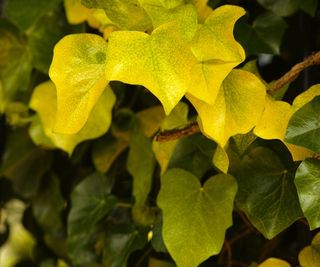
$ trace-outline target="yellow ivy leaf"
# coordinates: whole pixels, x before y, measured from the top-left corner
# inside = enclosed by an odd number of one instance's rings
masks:
[[[107,44],[103,38],[94,34],[73,34],[66,36],[57,43],[54,49],[54,54],[52,63],[49,72],[49,76],[54,83],[57,89],[57,110],[56,123],[54,129],[57,133],[70,134],[77,133],[83,127],[87,120],[92,109],[98,100],[108,83],[105,77],[105,67]]]
[[[160,166],[161,170],[161,175],[164,174],[167,169],[169,163],[172,155],[178,143],[178,140],[174,140],[165,142],[159,142],[154,140],[152,146],[156,158]],[[180,102],[172,111],[169,115],[165,117],[163,121],[161,126],[161,130],[168,130],[180,127],[185,125],[188,121],[187,116],[188,118],[188,107],[184,102]]]
[[[236,134],[245,133],[249,132],[257,123],[262,113],[265,102],[265,86],[256,76],[249,72],[241,70],[233,70],[223,82],[215,101],[214,105],[210,105],[190,95],[186,95],[198,112],[198,119],[201,131],[207,136],[215,141],[222,147],[224,147],[230,137]]]
[[[300,251],[298,258],[300,263],[301,267],[319,267],[320,259],[320,248],[319,250],[320,242],[320,233],[318,233],[313,239],[311,245],[306,247]]]
[[[198,15],[199,20],[201,23],[211,14],[213,10],[212,8],[208,6],[208,0],[194,0],[192,1],[196,7]]]
[[[118,30],[118,28],[107,16],[103,9],[94,9],[92,15],[94,19],[99,22],[99,31],[103,33],[103,35],[104,39],[108,39],[108,38],[113,31]]]
[[[83,22],[88,21],[89,25],[94,28],[98,28],[99,27],[99,23],[93,16],[93,9],[90,9],[86,7],[81,4],[81,0],[64,0],[64,5],[67,19],[70,24],[79,24]]]
[[[229,159],[228,155],[225,150],[225,149],[221,147],[218,145],[214,153],[212,161],[213,165],[221,171],[226,174],[227,174],[229,167]]]
[[[245,59],[245,53],[241,45],[234,39],[233,32],[234,24],[239,18],[245,14],[244,9],[236,6],[224,5],[214,10],[206,20],[200,27],[192,41],[191,49],[198,61],[193,68],[193,77],[191,85],[188,91],[189,94],[211,105],[214,103],[219,91],[220,86],[231,70]]]
[[[304,92],[296,97],[293,102],[292,106],[287,103],[283,101],[276,101],[271,97],[267,95],[266,100],[265,108],[259,121],[253,132],[258,136],[264,139],[278,139],[284,142],[290,152],[292,156],[294,161],[299,161],[311,156],[313,153],[309,150],[305,148],[298,146],[290,144],[284,141],[286,130],[290,119],[294,112],[301,108],[304,105],[312,100],[316,96],[320,95],[320,85],[314,85]]]
[[[283,260],[275,258],[270,258],[266,260],[262,263],[257,266],[259,267],[290,267],[290,264],[287,262]]]
[[[143,32],[127,31],[123,31],[113,32],[109,38],[106,67],[106,78],[111,81],[116,80],[131,84],[143,85],[160,100],[167,115],[185,94],[190,86],[191,66],[195,63],[195,59],[190,50],[188,45],[184,42],[179,30],[174,22],[171,22],[160,26],[149,35]]]
[[[292,109],[291,105],[283,101],[278,101],[274,100],[271,96],[267,95],[266,97],[265,108],[259,121],[257,125],[254,130],[254,134],[264,139],[276,139],[283,140],[285,136],[287,126],[290,118],[292,114]]]
[[[77,134],[67,135],[54,133],[53,130],[56,114],[57,104],[56,106],[57,98],[56,89],[54,85],[50,80],[37,86],[34,91],[30,103],[30,107],[38,112],[44,133],[56,147],[60,148],[71,154],[77,144],[85,140],[96,138],[104,134],[109,128],[111,121],[111,111],[115,101],[115,97],[110,87],[105,90],[94,107],[87,121],[82,129]],[[36,138],[35,143],[41,143],[41,141],[45,142],[45,145],[48,145],[47,141],[41,137],[41,133],[39,135],[33,134],[30,135]],[[33,125],[34,129],[40,126]]]
[[[183,1],[166,1],[144,0],[140,0],[141,4],[151,19],[152,23],[154,29],[158,27],[163,24],[170,22],[175,21],[180,29],[183,37],[186,41],[191,41],[194,36],[196,31],[198,27],[197,18],[197,12],[195,6],[191,4],[184,4]]]

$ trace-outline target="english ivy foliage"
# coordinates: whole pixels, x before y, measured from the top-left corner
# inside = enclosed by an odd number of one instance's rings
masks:
[[[255,250],[263,250],[262,240],[277,238],[298,221],[305,220],[311,231],[320,228],[320,158],[320,84],[315,84],[289,101],[281,98],[287,87],[272,95],[268,90],[273,83],[265,82],[254,61],[248,61],[248,56],[261,58],[261,53],[281,55],[283,37],[291,22],[285,18],[301,11],[314,16],[318,1],[270,1],[258,0],[258,16],[242,7],[218,1],[194,0],[70,0],[31,1],[27,6],[21,0],[6,0],[3,9],[3,15],[0,19],[0,114],[8,124],[0,129],[5,137],[5,147],[1,147],[0,184],[0,203],[4,203],[5,223],[0,222],[0,255],[5,255],[4,267],[12,267],[24,261],[50,267],[92,266],[121,267],[130,266],[169,267],[224,266],[226,257],[230,261],[230,248],[242,233],[249,231],[251,244],[257,244]],[[317,234],[311,244],[295,256],[302,267],[317,266],[319,255],[319,239]],[[159,133],[182,129],[191,123],[199,125],[200,133],[160,143],[155,137]],[[289,266],[290,257],[261,259],[256,256],[244,261],[253,266]],[[28,249],[12,234],[16,226],[24,233],[23,239]],[[19,206],[16,216],[10,214],[15,205]],[[30,248],[40,253],[31,254]],[[237,255],[243,256],[238,247]]]

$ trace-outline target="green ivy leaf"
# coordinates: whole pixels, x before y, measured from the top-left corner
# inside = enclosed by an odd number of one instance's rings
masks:
[[[108,214],[116,202],[116,198],[110,194],[112,186],[111,179],[101,174],[97,173],[93,173],[76,186],[72,192],[71,197],[71,209],[68,218],[68,235],[74,235],[79,234],[85,232],[89,232],[95,225],[98,222],[105,216]]]
[[[168,167],[169,169],[174,168],[178,168],[183,169],[189,172],[198,177],[202,177],[212,166],[212,159],[216,146],[216,145],[212,140],[208,139],[202,135],[199,134],[191,136],[182,139],[178,142],[170,159]]]
[[[105,235],[105,239],[103,257],[103,262],[104,266],[113,267],[127,267],[127,261],[131,253],[136,250],[142,248],[147,242],[147,233],[145,229],[137,229],[130,225],[108,225],[107,230]]]
[[[46,177],[47,181],[45,187],[42,187],[38,194],[32,200],[32,210],[36,220],[42,228],[47,233],[56,234],[58,230],[60,230],[62,226],[61,213],[65,205],[65,201],[62,196],[60,190],[60,184],[58,178],[54,177]]]
[[[15,99],[18,91],[23,91],[27,89],[29,85],[31,71],[32,69],[32,56],[28,47],[25,39],[19,33],[16,28],[5,20],[0,19],[0,82],[2,86],[2,102],[1,106],[3,111],[7,103]]]
[[[260,5],[280,16],[287,16],[291,15],[297,11],[302,1],[300,0],[288,0],[284,1],[270,0],[257,0]]]
[[[57,11],[53,12],[50,12],[46,14],[39,19],[28,32],[28,44],[30,48],[33,58],[33,66],[47,75],[52,60],[53,52],[54,45],[65,35],[66,35],[70,27],[67,26],[67,22],[61,18],[61,13]]]
[[[306,104],[294,113],[290,119],[287,129],[285,140],[289,143],[305,147],[315,152],[320,153],[320,140],[318,137],[320,133],[320,115],[320,96],[316,96],[312,101]]]
[[[297,170],[295,180],[296,187],[297,189],[301,207],[305,216],[309,223],[310,229],[313,230],[320,227],[320,198],[319,194],[320,186],[320,161],[313,159],[307,159],[302,162]]]
[[[93,108],[102,94],[108,83],[104,75],[105,70],[107,43],[102,37],[94,34],[74,34],[66,36],[57,43],[54,49],[54,54],[51,66],[49,72],[49,76],[55,84],[57,89],[57,113],[54,131],[59,133],[66,134],[73,134],[79,132],[86,122]]]
[[[93,109],[87,121],[82,129],[78,133],[69,135],[60,134],[54,132],[54,123],[57,115],[56,100],[57,99],[55,86],[50,80],[37,86],[34,91],[30,103],[30,107],[38,112],[41,122],[44,134],[50,139],[50,143],[57,147],[62,149],[71,155],[75,147],[82,141],[98,137],[104,134],[108,129],[111,123],[111,110],[115,102],[115,97],[110,87],[107,87]],[[36,119],[32,123],[30,131],[35,143],[40,144],[43,140],[45,145],[49,145],[46,138],[40,133],[39,135],[39,126],[35,125],[40,121]],[[51,105],[46,104],[51,102]]]
[[[163,25],[154,30],[151,35],[145,33],[132,31],[122,31],[114,32],[109,36],[106,69],[106,76],[109,81],[117,80],[125,83],[143,85],[160,100],[166,113],[169,114],[174,107],[184,95],[190,86],[191,66],[195,63],[195,59],[191,52],[187,43],[183,41],[181,35],[174,22]]]
[[[152,152],[151,140],[138,131],[136,131],[131,135],[129,145],[130,149],[127,161],[127,169],[129,173],[133,176],[133,195],[135,199],[135,204],[133,208],[133,215],[135,220],[139,223],[143,225],[147,225],[152,222],[152,214],[149,214],[150,210],[146,208],[148,195],[151,189],[155,164],[156,163],[153,151]]]
[[[7,17],[23,31],[25,31],[31,27],[40,17],[57,6],[62,0],[49,0],[43,1],[35,0],[31,0],[27,3],[23,0],[6,0],[4,6],[4,13],[6,17]]]
[[[265,53],[270,54],[280,54],[280,49],[282,41],[283,36],[287,27],[287,24],[284,19],[271,12],[267,12],[260,15],[253,21],[252,26],[244,22],[238,24],[235,31],[235,34],[240,43],[245,47],[246,52],[248,55],[253,54]]]
[[[20,130],[11,133],[6,141],[6,148],[3,155],[0,167],[0,175],[12,180],[14,190],[25,198],[31,198],[36,194],[40,184],[41,179],[46,172],[50,169],[52,161],[52,154],[33,145],[26,131],[24,130]]]
[[[233,203],[237,188],[236,182],[232,176],[221,174],[212,177],[201,187],[199,179],[190,173],[180,169],[171,169],[161,178],[161,189],[158,198],[158,204],[163,212],[163,236],[166,247],[178,266],[189,267],[194,267],[198,265],[209,257],[220,252],[224,239],[225,231],[232,223],[232,217]]]
[[[149,258],[148,267],[175,267],[176,265],[174,263],[162,260],[157,259],[152,257]]]
[[[245,154],[241,160],[238,171],[234,172],[238,182],[239,190],[237,195],[236,202],[240,209],[244,211],[253,225],[267,238],[271,239],[289,226],[298,219],[302,217],[302,214],[296,189],[293,180],[294,173],[293,166],[288,166],[283,163],[280,157],[268,148],[257,147]]]

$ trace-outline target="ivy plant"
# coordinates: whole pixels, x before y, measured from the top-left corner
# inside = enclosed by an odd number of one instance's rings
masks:
[[[290,32],[295,30],[297,21],[305,25],[319,25],[318,1],[252,1],[248,4],[237,1],[177,0],[62,0],[39,1],[6,0],[1,6],[0,29],[0,110],[1,116],[0,215],[0,259],[2,267],[27,266],[56,267],[134,267],[261,266],[319,266],[319,236],[309,232],[320,228],[320,138],[320,74],[311,72],[309,67],[320,64],[320,48],[317,40],[303,46],[304,57],[289,59],[292,54]],[[315,51],[305,51],[311,44]],[[320,32],[315,26],[312,36]]]

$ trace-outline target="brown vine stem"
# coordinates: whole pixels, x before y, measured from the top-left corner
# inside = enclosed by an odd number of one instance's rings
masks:
[[[275,92],[281,89],[285,85],[295,80],[303,70],[311,66],[320,65],[320,51],[310,55],[301,62],[293,66],[290,70],[277,80],[273,84],[267,91],[270,94]],[[199,126],[196,121],[182,128],[177,128],[170,130],[161,131],[155,136],[155,140],[159,142],[163,142],[175,140],[179,139],[186,136],[192,135],[196,133],[200,132]]]
[[[311,54],[311,55],[307,57],[301,62],[293,66],[290,70],[277,80],[274,82],[272,86],[268,89],[268,93],[273,93],[279,90],[285,85],[295,80],[299,75],[302,71],[311,66],[318,65],[320,65],[320,50],[319,52]]]

